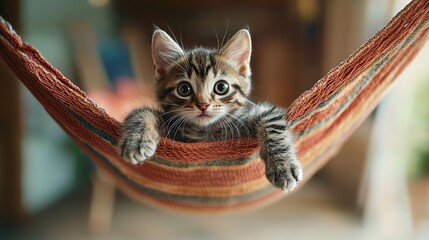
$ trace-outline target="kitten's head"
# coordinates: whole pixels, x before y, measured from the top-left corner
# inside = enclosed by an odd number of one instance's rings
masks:
[[[155,67],[155,74],[157,81],[156,88],[158,99],[164,111],[174,116],[183,118],[183,120],[200,126],[207,126],[233,113],[245,103],[251,89],[250,71],[251,41],[249,31],[240,29],[220,50],[201,48],[196,48],[189,50],[182,49],[168,34],[161,30],[156,30],[153,35],[152,42],[152,55]]]

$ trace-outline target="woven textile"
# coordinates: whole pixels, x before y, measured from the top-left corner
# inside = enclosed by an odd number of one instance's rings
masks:
[[[116,150],[121,124],[108,115],[82,92],[44,59],[38,51],[20,39],[7,22],[0,20],[0,54],[16,75],[67,133],[97,164],[108,172],[116,180],[117,186],[133,197],[159,205],[188,210],[218,211],[264,205],[285,195],[273,186],[265,179],[265,164],[258,156],[259,147],[256,140],[198,143],[182,143],[162,138],[155,156],[140,166],[133,166],[122,160]],[[296,147],[304,168],[304,182],[308,180],[340,147],[343,142],[371,112],[391,86],[397,76],[410,62],[427,39],[429,28],[429,0],[414,0],[383,29],[347,59],[321,79],[310,89],[293,102],[288,111],[288,121],[292,130],[296,135]]]

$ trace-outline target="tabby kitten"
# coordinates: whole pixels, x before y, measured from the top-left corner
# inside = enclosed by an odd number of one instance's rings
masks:
[[[125,160],[134,164],[140,163],[154,155],[160,136],[165,136],[182,142],[219,141],[235,138],[252,137],[257,137],[261,146],[260,155],[266,164],[266,177],[275,186],[285,191],[292,190],[302,178],[302,170],[299,163],[285,117],[285,110],[281,108],[265,103],[254,104],[248,99],[251,89],[251,70],[249,65],[251,53],[251,39],[248,30],[242,30],[237,33],[220,49],[209,49],[200,47],[189,50],[182,49],[168,34],[161,30],[156,30],[153,35],[152,42],[152,54],[155,67],[156,87],[157,98],[162,111],[155,110],[150,108],[138,108],[131,112],[126,118],[123,125],[123,135],[119,145],[120,154]]]

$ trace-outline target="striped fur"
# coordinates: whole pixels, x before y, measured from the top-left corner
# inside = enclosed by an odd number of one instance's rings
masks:
[[[201,47],[190,50],[183,50],[174,40],[161,30],[156,30],[153,37],[152,51],[157,81],[156,89],[158,98],[162,111],[158,112],[148,108],[139,108],[129,114],[124,123],[123,136],[119,144],[119,150],[123,158],[136,165],[153,156],[159,139],[160,135],[182,142],[221,141],[244,138],[250,139],[256,137],[261,145],[261,156],[265,161],[267,179],[275,186],[286,191],[292,190],[302,178],[302,172],[285,118],[285,110],[265,103],[261,104],[253,104],[248,98],[251,87],[249,61],[250,63],[251,43],[250,36],[247,30],[241,30],[229,40],[223,48],[219,50],[206,49]]]
[[[121,123],[111,117],[43,58],[37,50],[21,40],[6,22],[0,18],[0,54],[10,68],[64,130],[92,159],[96,164],[107,172],[115,180],[116,186],[135,199],[166,208],[179,210],[211,212],[234,211],[264,206],[285,196],[265,179],[265,163],[259,159],[260,146],[256,139],[238,141],[234,140],[215,142],[184,143],[161,137],[155,155],[142,165],[133,165],[126,162],[119,156],[116,149],[121,133]],[[326,75],[312,88],[300,96],[288,109],[288,125],[296,137],[295,141],[297,152],[305,172],[304,181],[309,180],[335,153],[347,138],[376,106],[395,81],[396,77],[412,60],[429,37],[429,1],[414,0],[382,30],[341,64]]]

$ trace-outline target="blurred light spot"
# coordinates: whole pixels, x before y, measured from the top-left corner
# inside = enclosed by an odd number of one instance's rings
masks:
[[[297,0],[296,2],[296,6],[300,16],[302,20],[311,22],[315,20],[319,14],[320,8],[319,1],[315,0]]]
[[[94,7],[99,8],[100,8],[104,7],[110,3],[110,0],[88,0],[89,4]]]

